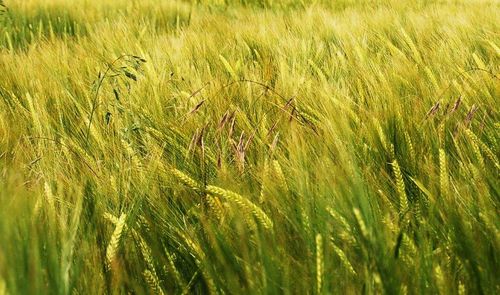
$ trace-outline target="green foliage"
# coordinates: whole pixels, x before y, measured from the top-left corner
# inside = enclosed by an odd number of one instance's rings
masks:
[[[499,294],[499,138],[500,52],[498,4],[492,1],[311,1],[293,0],[107,1],[30,0],[4,2],[0,25],[0,295],[9,294],[394,294]]]

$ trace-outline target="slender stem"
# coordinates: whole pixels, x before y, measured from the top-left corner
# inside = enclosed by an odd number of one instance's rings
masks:
[[[91,112],[90,113],[89,120],[86,132],[85,140],[88,145],[88,140],[93,117],[97,109],[98,105],[98,97],[102,86],[104,81],[107,77],[108,73],[112,70],[115,64],[116,63],[120,60],[127,57],[131,57],[131,55],[122,55],[116,59],[110,64],[108,66],[102,77],[99,78],[94,98],[92,104]]]

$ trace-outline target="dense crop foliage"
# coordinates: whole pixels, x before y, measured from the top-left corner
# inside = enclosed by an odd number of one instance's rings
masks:
[[[6,0],[0,10],[0,294],[402,294],[500,294],[500,202],[500,115],[500,3],[494,0],[416,1],[209,0],[191,1]]]

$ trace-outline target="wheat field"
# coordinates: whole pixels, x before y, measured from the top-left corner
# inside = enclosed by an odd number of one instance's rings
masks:
[[[162,0],[4,0],[0,9],[0,295],[15,294],[500,294],[500,113],[500,1],[492,0]]]

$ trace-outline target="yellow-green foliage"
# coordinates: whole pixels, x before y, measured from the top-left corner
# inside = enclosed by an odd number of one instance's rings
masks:
[[[0,4],[0,294],[439,294],[497,294],[499,290],[499,186],[500,4],[497,0],[159,0],[3,0]]]

